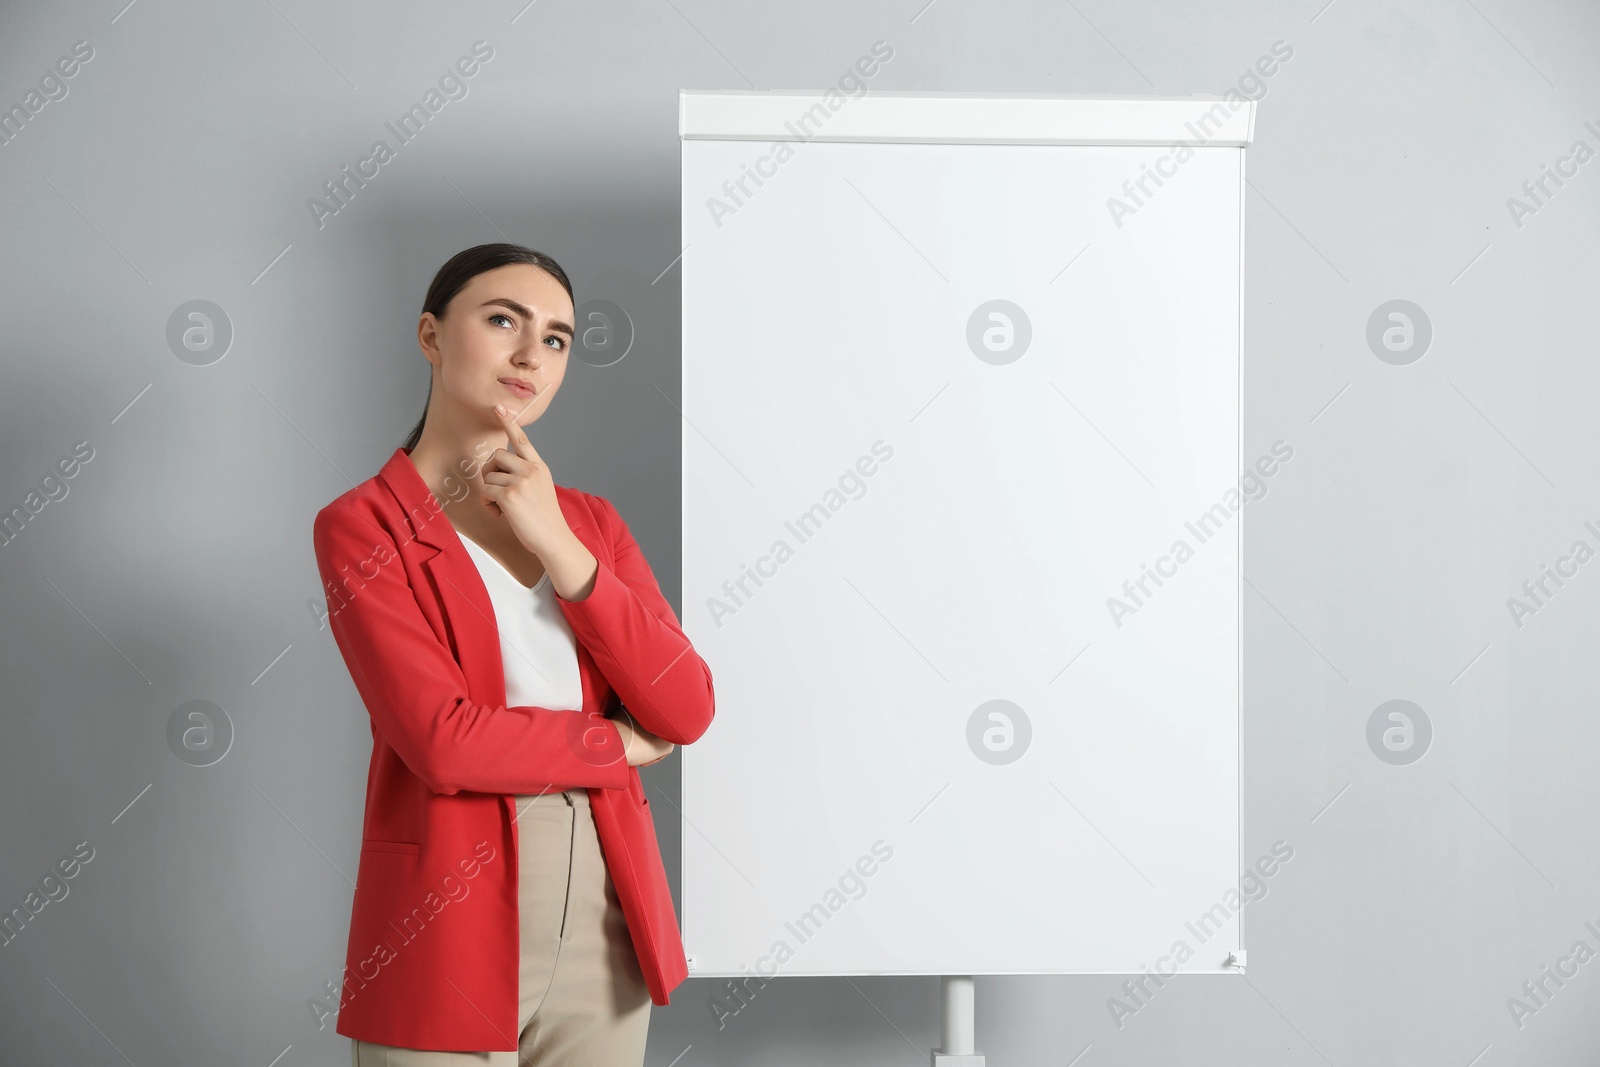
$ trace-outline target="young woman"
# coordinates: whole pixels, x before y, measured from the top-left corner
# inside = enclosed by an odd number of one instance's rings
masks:
[[[462,251],[438,270],[424,302],[417,338],[433,372],[424,418],[375,475],[325,506],[314,519],[314,551],[328,598],[328,624],[370,717],[373,736],[360,859],[336,1032],[350,1037],[357,1066],[642,1064],[651,1003],[664,1004],[688,969],[639,771],[704,734],[714,714],[712,675],[685,636],[627,526],[607,499],[558,484],[520,427],[542,416],[561,384],[574,334],[572,286],[552,258],[521,246],[491,243]]]

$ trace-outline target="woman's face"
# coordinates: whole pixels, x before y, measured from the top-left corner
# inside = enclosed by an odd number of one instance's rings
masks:
[[[419,342],[436,375],[435,397],[450,404],[467,421],[499,429],[500,423],[493,410],[500,403],[516,414],[518,425],[529,425],[543,415],[563,378],[573,337],[574,308],[565,288],[548,272],[530,264],[512,264],[478,274],[452,298],[442,319],[425,312],[419,324]]]

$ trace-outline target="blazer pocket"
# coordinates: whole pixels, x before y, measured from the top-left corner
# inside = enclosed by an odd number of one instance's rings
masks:
[[[630,775],[628,791],[639,806],[648,809],[649,803],[642,784],[642,779],[635,770]]]
[[[368,851],[403,854],[408,855],[419,855],[423,846],[419,843],[390,841],[368,839],[363,839],[361,847],[363,851]]]

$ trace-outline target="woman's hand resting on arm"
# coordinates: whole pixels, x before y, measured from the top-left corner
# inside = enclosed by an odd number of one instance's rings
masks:
[[[634,723],[624,709],[619,708],[620,717],[612,718],[623,738],[628,766],[649,766],[662,760],[674,750],[675,745],[660,738]]]

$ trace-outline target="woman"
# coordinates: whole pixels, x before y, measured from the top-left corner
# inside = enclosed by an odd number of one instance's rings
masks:
[[[550,257],[516,245],[492,244],[467,249],[442,266],[429,289],[418,326],[419,343],[433,370],[424,418],[375,476],[334,500],[315,516],[314,542],[333,634],[370,717],[373,736],[361,854],[336,1031],[351,1038],[356,1067],[436,1067],[461,1064],[642,1064],[651,1003],[664,1004],[687,970],[648,805],[637,770],[702,736],[713,716],[712,676],[683,633],[625,523],[605,498],[557,484],[520,427],[544,414],[562,381],[573,336],[574,308],[569,279]]]

